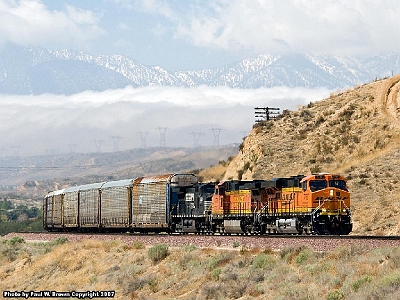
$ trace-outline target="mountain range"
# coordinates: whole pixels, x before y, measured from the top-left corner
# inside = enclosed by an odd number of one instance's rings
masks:
[[[81,51],[63,49],[57,51],[35,47],[25,47],[13,45],[5,45],[0,50],[0,93],[22,95],[33,94],[37,95],[47,93],[68,95],[88,90],[100,91],[123,88],[129,85],[134,87],[155,86],[170,86],[193,87],[202,85],[213,86],[228,86],[234,88],[249,89],[277,86],[338,89],[365,83],[380,78],[391,76],[400,72],[400,53],[378,56],[356,56],[351,57],[337,56],[315,56],[303,54],[260,55],[227,65],[215,68],[170,72],[159,66],[146,66],[131,58],[121,55],[94,55]]]

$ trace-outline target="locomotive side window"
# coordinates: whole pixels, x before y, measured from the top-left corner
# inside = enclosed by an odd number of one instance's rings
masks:
[[[346,186],[346,182],[343,180],[330,180],[329,182],[329,186],[331,187],[335,187],[342,190],[347,191],[348,191],[347,187]]]
[[[310,180],[310,188],[312,192],[314,192],[322,189],[327,188],[327,181],[325,180]]]
[[[303,191],[306,191],[307,189],[307,181],[303,181],[302,183],[302,187]]]

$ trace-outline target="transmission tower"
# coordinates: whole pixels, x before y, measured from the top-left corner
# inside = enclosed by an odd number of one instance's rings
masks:
[[[165,148],[166,146],[166,138],[165,138],[167,127],[158,127],[158,128],[160,135],[160,146],[161,148]]]
[[[104,141],[102,140],[94,140],[96,151],[96,152],[100,153],[101,151],[101,146]]]
[[[54,149],[45,149],[44,151],[45,155],[54,155],[55,151]]]
[[[147,131],[145,132],[140,131],[139,134],[140,134],[141,144],[141,148],[146,148],[146,140],[148,133]]]
[[[114,150],[114,152],[117,152],[118,150],[118,145],[119,141],[123,138],[120,136],[113,136],[109,137],[113,140]]]
[[[19,151],[21,147],[19,145],[17,146],[13,146],[11,147],[14,153],[14,156],[17,157],[19,156]]]
[[[211,128],[213,129],[209,129],[213,132],[214,138],[214,147],[219,147],[219,138],[220,132],[223,130],[220,128]]]
[[[70,153],[75,153],[77,145],[76,143],[72,144],[68,144],[70,151]]]
[[[194,144],[193,142],[193,147],[199,147],[200,145],[200,137],[205,134],[201,132],[193,132],[189,133],[193,136]]]

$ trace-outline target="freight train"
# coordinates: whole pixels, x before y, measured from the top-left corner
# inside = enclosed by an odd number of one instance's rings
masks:
[[[152,232],[210,234],[287,234],[348,235],[352,230],[350,203],[350,193],[347,188],[345,178],[340,175],[323,173],[306,176],[300,175],[285,178],[276,178],[272,180],[255,180],[249,181],[231,180],[214,183],[199,183],[195,174],[169,174],[90,184],[72,187],[51,192],[46,195],[43,202],[43,226],[48,231],[109,232],[138,232],[145,233]]]

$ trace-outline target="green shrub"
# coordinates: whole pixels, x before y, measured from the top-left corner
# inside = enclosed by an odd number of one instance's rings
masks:
[[[169,253],[168,250],[168,245],[164,244],[158,244],[156,245],[155,245],[148,250],[148,255],[153,264],[156,264],[167,257]]]
[[[0,247],[0,259],[2,255],[3,256],[10,262],[16,260],[20,252],[21,248],[21,244],[25,243],[25,241],[22,237],[15,236],[10,239],[6,239],[2,240],[2,244],[5,246]]]
[[[398,271],[396,271],[396,272],[388,274],[382,278],[381,283],[382,285],[392,287],[396,289],[400,288],[400,272]]]
[[[145,247],[145,246],[142,242],[138,241],[134,241],[136,242],[133,242],[133,248],[136,249],[144,249]]]
[[[360,287],[366,283],[370,283],[372,281],[372,277],[370,276],[364,276],[360,278],[354,282],[352,286],[353,290],[357,292],[360,288]]]
[[[189,252],[191,252],[197,249],[197,247],[195,245],[191,244],[187,245],[184,247],[185,252],[186,251]]]
[[[239,247],[240,246],[239,242],[235,241],[232,243],[232,247],[235,248]]]
[[[275,264],[275,261],[271,255],[268,255],[264,253],[260,253],[259,255],[255,257],[252,263],[252,265],[254,268],[258,268],[262,269],[266,268],[271,267]]]
[[[300,265],[307,261],[310,255],[310,254],[307,250],[305,251],[300,252],[298,256],[296,257],[296,261],[297,265]]]
[[[332,290],[334,291],[330,291],[327,295],[327,298],[325,299],[330,300],[340,300],[345,298],[345,296],[344,291],[340,290]]]
[[[51,245],[54,246],[63,244],[69,241],[68,240],[66,237],[59,237],[55,239],[50,242]]]
[[[13,245],[25,243],[25,241],[22,237],[16,236],[13,237],[9,240],[7,241],[6,239],[6,243],[11,244],[9,245]]]
[[[218,268],[214,269],[211,273],[211,278],[216,281],[218,280],[220,275],[221,275],[221,268]]]

